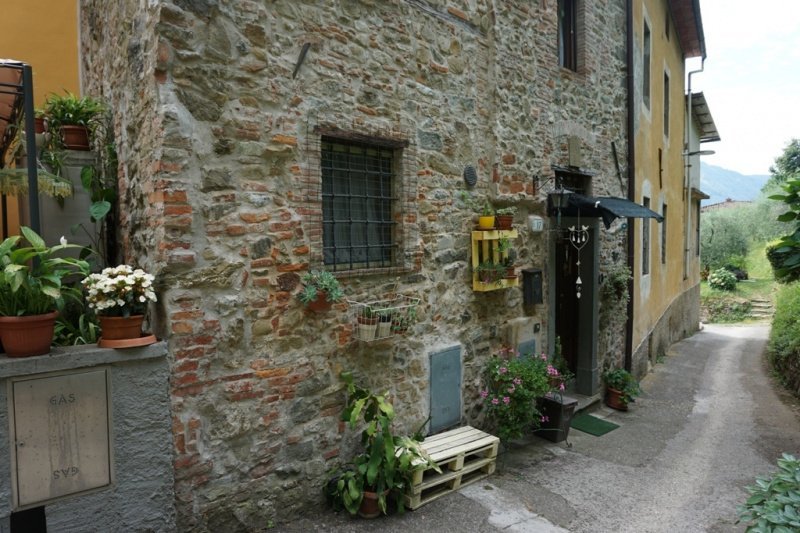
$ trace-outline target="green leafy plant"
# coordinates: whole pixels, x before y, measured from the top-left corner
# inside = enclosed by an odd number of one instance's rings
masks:
[[[710,273],[707,280],[710,287],[717,290],[730,291],[735,290],[737,281],[736,276],[726,268],[720,268]]]
[[[494,357],[490,358],[483,373],[485,388],[479,392],[486,408],[486,422],[503,442],[520,437],[526,432],[538,426],[541,416],[536,407],[535,399],[543,396],[551,390],[550,376],[557,375],[558,371],[549,364],[546,356],[537,356],[531,355],[523,357],[513,348],[502,348]]]
[[[792,251],[792,247],[784,243],[783,239],[778,239],[766,244],[765,253],[772,269],[775,280],[782,283],[789,283],[800,278],[800,269],[788,269],[783,267]]]
[[[504,253],[510,250],[512,246],[512,240],[507,237],[501,237],[498,241],[498,252]]]
[[[777,217],[779,221],[791,224],[795,227],[792,232],[780,238],[773,250],[776,260],[772,265],[779,267],[775,269],[776,279],[796,279],[800,274],[800,177],[796,174],[782,182],[783,194],[772,195],[768,198],[783,202],[789,209]]]
[[[89,273],[89,264],[85,261],[69,257],[60,257],[56,255],[65,250],[82,248],[75,245],[71,245],[62,237],[60,244],[49,248],[40,236],[30,228],[22,226],[21,229],[22,237],[18,235],[7,238],[0,245],[0,267],[2,271],[0,278],[0,316],[25,316],[43,314],[63,308],[65,298],[80,298],[80,290],[63,284],[66,277],[77,274],[79,279]],[[21,245],[26,241],[28,246]]]
[[[638,381],[627,371],[623,369],[610,369],[605,372],[602,377],[607,387],[614,389],[621,392],[620,400],[624,404],[633,403],[635,399],[640,393],[640,389]]]
[[[348,399],[341,418],[352,430],[364,423],[361,435],[362,453],[358,454],[352,462],[335,472],[326,484],[326,494],[335,508],[343,508],[353,515],[357,514],[365,489],[377,493],[379,509],[385,514],[387,510],[387,496],[392,494],[400,513],[404,510],[403,494],[412,482],[414,471],[432,469],[440,473],[440,469],[420,446],[419,442],[411,437],[394,435],[392,425],[395,415],[394,408],[384,395],[376,394],[355,384],[351,373],[344,372],[340,375],[347,387]]]
[[[66,307],[58,316],[55,323],[53,344],[59,346],[66,346],[90,344],[96,344],[100,336],[100,326],[94,313],[85,310],[83,303],[70,300],[67,303]]]
[[[496,215],[505,216],[512,216],[516,214],[518,210],[519,209],[515,206],[507,206],[509,207],[498,208],[496,211]]]
[[[746,487],[750,495],[745,504],[738,507],[739,517],[738,523],[743,521],[747,523],[747,532],[780,533],[790,533],[800,530],[800,462],[792,455],[785,453],[777,461],[778,471],[768,476],[756,478],[756,485]]]
[[[606,268],[603,282],[600,288],[600,295],[605,305],[614,305],[621,302],[627,303],[629,299],[628,286],[629,282],[632,278],[630,269],[626,264],[620,263],[613,263]]]
[[[517,255],[515,249],[509,250],[507,255],[501,262],[506,269],[514,267],[516,263]]]
[[[505,265],[491,262],[481,262],[475,270],[477,272],[479,280],[483,283],[489,284],[498,283],[505,275],[507,269]]]
[[[778,292],[767,351],[769,361],[775,373],[788,388],[796,393],[800,388],[800,284],[795,283],[786,286],[782,286]]]
[[[80,177],[83,188],[89,195],[91,202],[88,212],[89,220],[92,224],[99,224],[99,232],[90,231],[82,222],[71,226],[71,232],[74,234],[81,230],[90,238],[93,248],[103,265],[107,263],[106,258],[111,255],[103,244],[107,242],[108,228],[113,221],[113,210],[117,197],[116,179],[117,157],[115,145],[110,139],[106,141],[101,154],[93,165],[84,166],[81,170]]]
[[[105,106],[99,101],[89,96],[79,97],[66,90],[64,95],[52,94],[47,96],[44,112],[48,120],[50,129],[57,128],[63,125],[79,125],[87,127],[91,130],[95,127],[97,119],[104,113]]]
[[[298,295],[299,300],[306,305],[316,300],[319,292],[324,292],[326,296],[326,300],[331,303],[339,301],[344,297],[343,292],[339,283],[335,276],[331,273],[326,271],[311,271],[304,274],[301,279],[304,285],[303,289]]]

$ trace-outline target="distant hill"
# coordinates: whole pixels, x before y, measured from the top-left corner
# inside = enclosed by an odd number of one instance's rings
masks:
[[[707,200],[702,200],[702,206],[725,201],[727,199],[749,201],[757,198],[761,189],[770,176],[766,175],[746,175],[720,167],[701,162],[701,190],[711,197]]]

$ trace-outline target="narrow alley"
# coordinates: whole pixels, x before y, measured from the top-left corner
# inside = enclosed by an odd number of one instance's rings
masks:
[[[357,520],[325,510],[292,524],[286,531],[412,531],[613,532],[736,531],[736,507],[746,499],[745,486],[753,483],[755,477],[772,471],[781,452],[797,453],[800,448],[799,404],[774,387],[762,357],[769,329],[766,325],[745,326],[706,326],[704,330],[675,345],[642,383],[643,394],[626,414],[600,407],[593,413],[621,426],[600,438],[572,429],[568,438],[572,448],[535,438],[515,445],[498,460],[498,471],[490,477],[410,513],[372,521]]]

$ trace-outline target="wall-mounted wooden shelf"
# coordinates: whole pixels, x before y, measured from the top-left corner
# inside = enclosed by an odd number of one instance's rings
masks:
[[[479,292],[485,292],[514,287],[519,285],[519,277],[509,278],[501,278],[495,282],[485,283],[480,280],[476,270],[479,265],[485,262],[500,263],[508,257],[508,251],[500,252],[499,247],[499,242],[501,238],[515,239],[519,236],[517,230],[510,230],[472,231],[471,241],[472,247],[473,290]]]

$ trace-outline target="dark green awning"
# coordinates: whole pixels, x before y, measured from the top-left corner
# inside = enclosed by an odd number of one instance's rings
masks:
[[[611,223],[618,217],[635,218],[654,218],[659,222],[663,222],[663,216],[641,205],[627,199],[618,197],[592,197],[574,193],[568,196],[568,207],[560,209],[562,216],[578,216],[590,218],[602,218],[606,228],[610,227]]]

